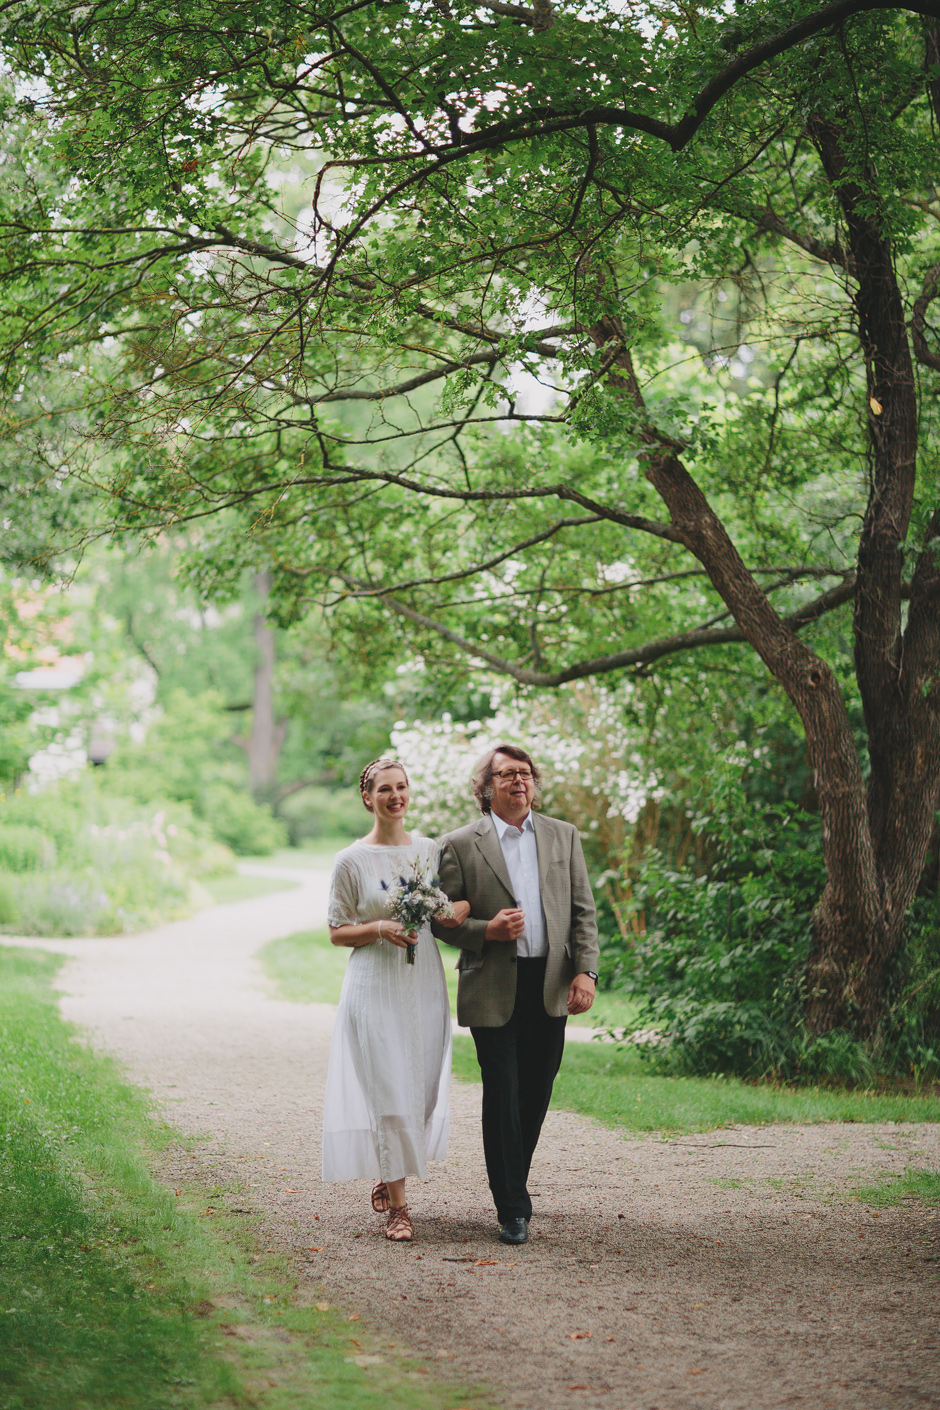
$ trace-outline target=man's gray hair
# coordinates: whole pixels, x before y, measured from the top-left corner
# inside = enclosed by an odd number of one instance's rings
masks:
[[[503,754],[518,762],[528,764],[532,772],[535,785],[532,807],[537,809],[541,803],[543,777],[539,768],[526,750],[519,746],[502,743],[489,750],[478,760],[474,770],[472,783],[473,793],[482,813],[487,814],[491,812],[491,802],[493,794],[493,760],[497,754]]]

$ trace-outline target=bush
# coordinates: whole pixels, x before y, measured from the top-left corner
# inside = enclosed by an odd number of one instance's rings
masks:
[[[15,882],[12,876],[0,874],[0,927],[11,928],[15,926],[18,916],[15,894]]]
[[[221,874],[232,869],[232,853],[216,841],[185,804],[171,804],[158,808],[108,794],[95,774],[29,795],[20,794],[5,802],[0,834],[32,834],[43,844],[52,835],[59,862],[53,868],[10,874],[0,907],[0,926],[23,934],[65,936],[126,933],[186,914],[200,904],[195,878]]]
[[[215,785],[205,791],[199,803],[199,812],[217,836],[238,856],[266,855],[288,844],[289,837],[286,825],[274,816],[269,806],[256,803],[248,793],[221,785]]]
[[[748,802],[737,769],[720,766],[708,781],[709,805],[694,821],[694,828],[708,835],[705,853],[713,858],[705,874],[668,865],[660,853],[649,853],[640,866],[634,888],[635,906],[650,918],[650,930],[631,956],[618,956],[627,973],[625,990],[641,1002],[637,1028],[648,1040],[641,1050],[657,1068],[700,1075],[772,1076],[783,1080],[864,1084],[879,1075],[919,1079],[940,1076],[940,929],[935,895],[920,897],[909,915],[904,944],[894,974],[889,1010],[880,1032],[868,1043],[841,1029],[816,1037],[805,1026],[803,974],[811,941],[812,912],[825,884],[818,819],[791,803]]]
[[[723,768],[711,781],[708,812],[702,811],[692,825],[706,831],[715,861],[706,874],[669,867],[659,853],[651,852],[641,865],[634,889],[635,905],[646,914],[651,928],[636,949],[625,987],[643,1006],[637,1025],[656,1039],[644,1049],[656,1065],[690,1073],[791,1076],[810,1065],[811,1047],[800,1030],[801,978],[810,944],[812,910],[826,882],[816,819],[789,805],[755,811],[747,806],[737,770]]]
[[[57,857],[55,841],[34,827],[19,824],[7,825],[0,824],[0,869],[18,873],[54,867]]]
[[[39,877],[31,876],[20,880],[16,890],[16,928],[23,935],[67,937],[109,934],[125,929],[124,925],[115,923],[115,914],[106,889],[92,877],[66,872],[57,872]]]
[[[319,787],[310,786],[285,798],[278,807],[278,814],[287,827],[292,845],[298,846],[305,842],[325,837],[330,838],[347,837],[351,840],[364,834],[371,825],[356,788],[334,791]]]

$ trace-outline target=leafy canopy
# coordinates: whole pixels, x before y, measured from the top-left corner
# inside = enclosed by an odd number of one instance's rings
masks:
[[[317,601],[336,607],[355,644],[401,655],[394,635],[377,644],[375,606],[391,610],[430,660],[468,653],[535,685],[657,660],[680,648],[742,637],[644,475],[652,443],[676,447],[760,585],[798,627],[851,596],[857,525],[867,494],[870,407],[839,196],[811,133],[816,115],[839,121],[846,182],[860,181],[894,251],[931,380],[940,361],[929,323],[930,273],[940,258],[936,174],[937,4],[640,4],[274,3],[264,7],[216,0],[135,6],[115,1],[88,7],[14,2],[4,12],[0,37],[16,86],[3,103],[8,139],[0,192],[8,554],[41,561],[100,532],[151,536],[183,521],[200,529],[190,573],[204,590],[232,589],[246,566],[272,564],[282,621]],[[920,531],[935,488],[936,463],[925,456],[911,537]],[[936,434],[936,397],[923,397],[924,438]]]

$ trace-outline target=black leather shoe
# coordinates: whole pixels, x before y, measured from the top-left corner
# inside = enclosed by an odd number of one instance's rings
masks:
[[[522,1216],[504,1221],[501,1225],[499,1233],[499,1240],[506,1244],[516,1245],[525,1243],[528,1238],[528,1231],[527,1222]]]

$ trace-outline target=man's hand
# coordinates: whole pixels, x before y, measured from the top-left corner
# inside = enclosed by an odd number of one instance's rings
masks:
[[[587,1012],[593,1004],[595,996],[596,987],[595,982],[589,975],[583,973],[575,976],[569,988],[567,999],[567,1010],[570,1015],[574,1015]]]
[[[515,943],[522,934],[524,927],[525,913],[521,909],[515,908],[501,909],[487,924],[485,932],[485,939],[492,941],[502,941]]]

